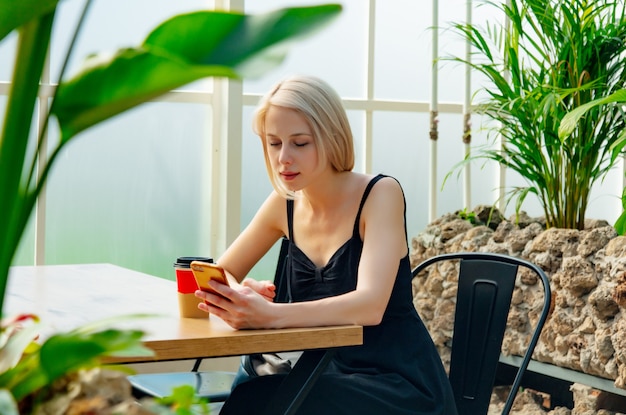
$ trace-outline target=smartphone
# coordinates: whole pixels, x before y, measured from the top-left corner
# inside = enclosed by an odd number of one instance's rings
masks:
[[[221,267],[216,264],[200,261],[192,261],[190,266],[198,286],[201,290],[213,293],[213,294],[220,295],[211,288],[209,287],[208,282],[212,279],[229,286],[228,280],[224,271]]]

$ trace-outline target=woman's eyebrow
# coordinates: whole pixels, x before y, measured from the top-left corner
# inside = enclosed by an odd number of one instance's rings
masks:
[[[288,136],[289,137],[294,137],[307,136],[312,137],[312,133],[306,132],[296,132],[298,133],[293,133]],[[267,132],[266,135],[267,137],[278,138],[279,138],[279,135],[277,134]]]

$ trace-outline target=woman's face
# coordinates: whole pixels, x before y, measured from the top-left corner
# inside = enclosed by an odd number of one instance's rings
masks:
[[[265,123],[265,137],[268,154],[272,168],[284,185],[291,191],[301,190],[314,180],[317,175],[321,171],[317,149],[311,128],[304,117],[295,110],[275,106],[271,106],[266,114]]]

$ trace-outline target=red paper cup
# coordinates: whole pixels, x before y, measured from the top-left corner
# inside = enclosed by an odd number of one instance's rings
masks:
[[[208,313],[197,308],[198,304],[203,301],[195,297],[194,293],[198,288],[189,264],[193,261],[213,262],[212,258],[206,257],[179,257],[174,264],[177,285],[179,308],[180,316],[186,318],[208,318]]]

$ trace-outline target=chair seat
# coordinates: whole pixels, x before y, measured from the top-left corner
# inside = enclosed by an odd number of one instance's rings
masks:
[[[232,372],[218,371],[212,371],[208,372],[179,372],[132,375],[127,377],[133,387],[133,394],[138,397],[145,396],[162,397],[172,395],[173,388],[184,385],[194,386],[196,395],[202,398],[206,398],[211,402],[222,402],[226,400],[230,394],[231,390],[231,386],[235,377],[236,373]]]

